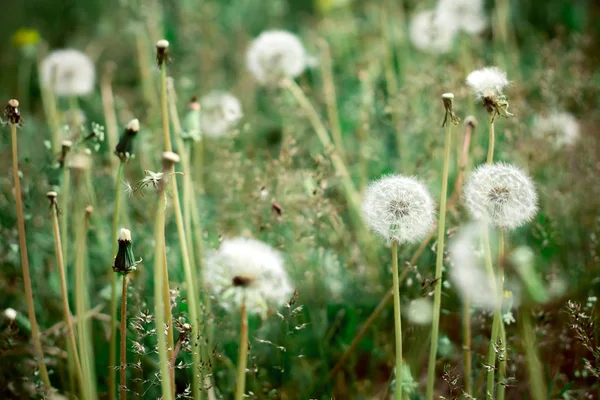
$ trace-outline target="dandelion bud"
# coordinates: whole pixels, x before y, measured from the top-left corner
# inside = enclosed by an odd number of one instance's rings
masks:
[[[22,120],[19,108],[19,101],[14,99],[9,100],[4,113],[7,119],[7,123],[13,125],[17,125],[17,126],[22,124]]]
[[[11,308],[6,308],[3,313],[5,318],[6,318],[11,321],[17,320],[16,319],[18,314],[17,311]]]
[[[442,95],[442,101],[446,111],[443,123],[441,124],[443,128],[446,124],[449,117],[452,123],[456,125],[459,123],[460,119],[454,114],[453,109],[453,103],[454,95],[451,93],[446,93]]]
[[[509,85],[506,72],[502,71],[497,67],[486,67],[472,72],[468,75],[466,81],[473,91],[478,101],[481,101],[486,109],[492,116],[499,115],[506,117],[513,116],[507,111],[509,104],[507,99],[502,90]]]
[[[471,115],[470,115],[466,117],[464,121],[465,125],[473,129],[477,126],[478,123],[476,117]]]
[[[424,239],[431,230],[434,223],[434,202],[429,193],[428,189],[418,179],[397,175],[388,175],[370,184],[366,191],[362,205],[363,217],[371,229],[389,241],[396,241],[400,243],[414,243]]]
[[[122,275],[126,275],[137,269],[137,265],[142,261],[136,261],[133,253],[132,246],[131,233],[128,229],[122,228],[118,240],[118,251],[112,267],[114,271]]]
[[[115,153],[123,163],[125,163],[134,156],[133,149],[133,141],[139,130],[139,119],[133,119],[126,125],[125,130],[115,148]]]
[[[170,61],[168,54],[169,41],[162,39],[158,41],[157,40],[156,47],[157,53],[156,57],[158,66],[160,67],[165,63]]]
[[[533,219],[537,210],[537,196],[533,182],[527,175],[515,166],[501,163],[483,165],[473,172],[466,184],[464,195],[467,208],[474,219],[484,221],[502,229],[514,229],[523,225]]]
[[[51,201],[55,200],[57,196],[57,192],[53,191],[49,191],[48,193],[47,191],[46,197]]]

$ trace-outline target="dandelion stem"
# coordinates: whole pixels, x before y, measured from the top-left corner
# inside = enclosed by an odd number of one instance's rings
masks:
[[[126,352],[127,350],[126,346],[127,330],[127,295],[128,275],[123,273],[122,280],[122,294],[121,303],[120,340],[120,400],[125,400],[127,397],[127,383],[126,374],[127,356]]]
[[[487,368],[487,379],[486,398],[493,399],[494,397],[495,382],[496,344],[500,330],[501,314],[501,296],[500,292],[496,292],[496,304],[495,306],[488,355]],[[483,234],[483,240],[484,254],[486,269],[491,290],[498,289],[500,284],[498,283],[500,279],[497,280],[494,274],[489,235],[489,227],[485,226]]]
[[[237,383],[235,400],[242,400],[244,397],[245,390],[246,370],[248,346],[248,319],[246,305],[244,296],[240,311],[240,336],[239,353],[237,371]]]
[[[489,129],[489,140],[488,149],[487,160],[487,164],[491,164],[493,161],[494,151],[495,139],[494,118],[494,114],[493,112],[490,116]]]
[[[439,321],[441,305],[442,271],[444,254],[445,227],[447,196],[448,178],[451,147],[451,128],[452,124],[449,120],[446,126],[443,167],[442,176],[442,187],[440,196],[440,206],[438,226],[435,279],[434,300],[433,318],[431,332],[431,339],[428,368],[427,390],[426,399],[433,400],[435,380],[435,367],[437,352],[439,329]]]
[[[472,361],[471,338],[471,328],[470,307],[470,303],[468,295],[465,295],[463,302],[463,348],[464,376],[465,394],[472,395]]]
[[[164,193],[164,188],[158,194],[159,199],[156,211],[155,226],[155,244],[154,275],[154,290],[155,306],[156,324],[161,380],[162,399],[167,400],[172,400],[173,396],[170,375],[170,359],[167,353],[167,344],[165,320],[165,309],[168,305],[164,304],[163,291],[164,282],[165,252],[165,241],[164,236],[166,199]]]
[[[327,112],[331,131],[334,143],[342,159],[346,159],[343,145],[340,122],[338,112],[336,94],[332,68],[332,62],[330,50],[328,43],[324,39],[320,41],[321,55],[321,72],[323,80],[323,91],[327,106]]]
[[[108,384],[109,396],[110,400],[115,398],[116,372],[114,368],[116,364],[116,354],[117,306],[117,274],[111,272],[111,292],[110,311],[111,315],[109,347],[109,380]],[[124,168],[124,162],[119,162],[115,183],[115,200],[113,214],[111,238],[112,247],[111,256],[111,263],[116,255],[118,246],[117,237],[120,209],[121,188],[123,180]]]
[[[13,123],[9,123],[11,132],[12,148],[12,162],[15,192],[18,231],[19,237],[19,245],[21,257],[21,263],[23,271],[23,276],[28,313],[29,320],[30,320],[34,354],[40,371],[40,375],[46,390],[50,394],[52,389],[48,373],[44,362],[44,358],[37,321],[35,314],[35,310],[31,282],[26,243],[25,228],[19,171],[18,158],[17,133],[17,125]]]
[[[392,242],[392,262],[393,284],[394,315],[395,329],[396,368],[395,377],[395,400],[402,400],[402,366],[403,362],[402,353],[402,339],[401,316],[401,312],[399,288],[400,282],[399,283],[398,250],[398,243],[395,241]]]
[[[500,329],[500,336],[502,357],[500,357],[499,364],[499,382],[497,400],[504,400],[505,396],[506,365],[506,358],[508,354],[506,338],[506,333],[503,321],[500,314],[500,319],[499,323]],[[504,230],[500,229],[498,234],[499,238],[498,251],[498,277],[499,293],[500,299],[503,299],[504,271],[503,264],[505,243],[504,234]]]
[[[161,64],[160,68],[161,72],[161,104],[162,124],[162,128],[164,137],[164,141],[165,151],[169,152],[172,151],[172,147],[169,128],[169,121],[167,99],[167,86],[166,82],[167,78],[166,69],[166,61]]]
[[[118,140],[118,124],[114,104],[114,98],[112,88],[112,79],[115,66],[113,62],[104,64],[104,71],[101,84],[101,92],[102,102],[106,125],[107,143],[109,149],[114,149]],[[111,158],[113,169],[117,160],[117,158]]]
[[[533,330],[530,314],[530,308],[524,307],[520,310],[518,319],[522,337],[524,342],[524,348],[526,355],[530,386],[529,386],[532,399],[537,400],[546,400],[548,397],[543,375],[543,368],[538,355],[534,329]]]
[[[64,202],[60,219],[62,251],[65,264],[65,267],[68,268],[69,259],[68,254],[69,228],[68,230],[70,207],[70,203],[69,201],[71,193],[71,172],[68,160],[69,158],[68,153],[64,160],[63,171],[62,186],[61,191],[63,195]]]
[[[52,211],[53,233],[54,238],[57,263],[59,270],[61,290],[62,295],[63,311],[69,343],[69,351],[74,364],[75,372],[81,390],[83,391],[84,385],[82,369],[77,349],[77,347],[71,312],[70,310],[68,296],[67,282],[61,243],[60,232],[57,208],[57,204],[52,204]]]

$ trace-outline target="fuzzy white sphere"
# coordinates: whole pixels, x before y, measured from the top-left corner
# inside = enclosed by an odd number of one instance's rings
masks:
[[[389,241],[396,241],[400,243],[415,243],[425,238],[433,228],[435,212],[433,199],[425,185],[415,178],[398,175],[388,175],[370,184],[366,191],[362,205],[364,219],[373,231]]]
[[[539,115],[535,117],[533,125],[533,136],[539,139],[550,139],[556,149],[574,145],[578,140],[580,136],[580,125],[576,118],[571,113],[557,111],[545,116]]]
[[[448,21],[440,16],[435,10],[426,10],[418,13],[412,16],[409,28],[409,36],[414,46],[418,49],[427,52],[441,54],[449,52],[452,48],[457,30],[456,25],[454,21]]]
[[[93,91],[95,82],[95,68],[93,63],[89,57],[82,52],[74,49],[52,51],[42,62],[41,65],[40,77],[42,84],[52,89],[57,96],[76,96],[88,94]]]
[[[4,316],[8,319],[14,321],[17,317],[17,311],[12,308],[8,308],[4,310]]]
[[[533,219],[537,210],[537,196],[534,184],[528,175],[515,166],[502,163],[482,165],[472,173],[465,186],[464,197],[466,205],[472,217],[476,220],[481,220],[503,229],[515,229],[525,224]]]
[[[200,121],[202,133],[207,136],[212,137],[218,137],[226,134],[240,121],[243,116],[242,107],[240,101],[234,96],[228,93],[220,91],[213,91],[201,99],[201,106]]]
[[[472,35],[477,35],[482,33],[486,28],[488,23],[484,13],[484,7],[483,0],[439,0],[436,10],[441,19],[446,20],[450,23],[456,24],[456,28]]]
[[[230,239],[225,239],[217,250],[208,256],[205,263],[205,280],[221,304],[227,309],[239,309],[245,296],[246,305],[249,311],[264,314],[267,310],[269,305],[279,306],[290,300],[293,290],[284,267],[284,262],[280,253],[268,245],[258,240],[237,237]],[[247,284],[243,286],[236,285],[235,282],[243,280]]]
[[[246,57],[246,67],[259,83],[264,84],[272,84],[277,83],[283,78],[294,78],[300,75],[312,62],[300,40],[293,34],[289,32],[281,30],[273,30],[263,32],[256,38],[252,42],[247,50]]]
[[[420,298],[413,300],[409,303],[407,313],[406,311],[406,316],[410,322],[418,325],[422,325],[431,324],[433,317],[433,306],[432,301],[428,298]]]
[[[481,69],[473,71],[467,76],[466,81],[473,91],[476,97],[479,99],[487,97],[494,97],[502,95],[504,88],[509,85],[506,72],[503,71],[497,67],[486,67]]]

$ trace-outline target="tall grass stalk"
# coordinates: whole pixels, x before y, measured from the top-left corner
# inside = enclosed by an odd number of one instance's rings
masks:
[[[123,274],[122,279],[121,313],[120,330],[120,366],[119,364],[120,372],[120,400],[125,400],[127,397],[127,380],[126,376],[127,356],[127,349],[126,345],[127,337],[127,296],[128,274]]]
[[[41,378],[43,382],[46,392],[50,394],[52,389],[48,373],[44,362],[44,358],[35,311],[28,257],[27,253],[23,205],[21,195],[21,187],[19,173],[17,135],[17,126],[20,122],[20,114],[18,110],[19,104],[17,100],[10,100],[8,107],[15,113],[15,116],[8,115],[9,119],[8,123],[11,131],[12,151],[12,163],[15,193],[17,220],[19,239],[19,246],[21,258],[21,264],[23,271],[23,276],[28,313],[31,329],[34,355],[37,362]]]
[[[168,290],[168,284],[164,281],[165,257],[165,240],[164,236],[165,224],[165,215],[166,199],[164,191],[164,182],[161,182],[161,189],[158,194],[159,201],[157,205],[154,230],[155,242],[154,273],[154,290],[156,325],[159,359],[161,390],[163,400],[173,400],[172,383],[170,376],[170,358],[168,354],[167,347],[168,330],[171,326],[170,321],[166,322],[165,309],[171,305],[165,304],[163,295],[165,284]]]
[[[394,240],[392,243],[392,255],[393,291],[394,309],[395,343],[395,355],[396,359],[395,368],[395,391],[394,396],[395,400],[402,400],[402,368],[403,364],[402,339],[401,314],[401,309],[399,289],[400,284],[398,266],[398,243]]]
[[[344,149],[338,111],[335,85],[333,76],[332,61],[329,45],[324,39],[319,41],[320,53],[321,57],[320,58],[321,72],[323,81],[323,93],[326,101],[328,118],[333,141],[342,159],[347,160]]]
[[[55,248],[55,252],[59,273],[62,299],[63,311],[68,338],[68,349],[69,357],[73,362],[75,375],[82,391],[85,384],[83,378],[83,374],[76,343],[75,332],[72,319],[72,316],[69,305],[67,282],[62,250],[58,214],[58,206],[56,202],[56,192],[49,192],[48,197],[51,202],[52,215],[53,233]]]
[[[240,333],[239,352],[237,370],[236,393],[235,400],[240,400],[244,399],[246,375],[247,358],[248,348],[248,318],[245,297],[241,304],[240,313]]]
[[[544,369],[542,365],[538,354],[535,333],[532,324],[530,314],[531,310],[527,307],[522,307],[519,313],[518,321],[520,332],[524,342],[523,346],[526,354],[527,366],[529,378],[529,387],[531,398],[534,400],[544,400],[548,399],[548,395],[543,373]]]
[[[60,119],[59,119],[55,95],[51,88],[47,85],[41,83],[40,90],[44,112],[50,133],[52,149],[53,153],[57,153],[60,151],[61,145]],[[41,63],[48,47],[44,44],[43,48],[38,55],[38,76],[41,76]]]
[[[439,329],[439,321],[441,305],[442,273],[444,254],[445,228],[448,180],[452,135],[451,127],[454,121],[445,121],[445,135],[444,156],[442,176],[442,185],[440,197],[436,261],[433,317],[431,331],[431,339],[428,368],[427,390],[426,398],[430,400],[433,399],[435,380],[435,367],[437,352]],[[448,112],[452,112],[452,103],[453,95],[445,93],[442,97],[446,110],[446,118],[448,118]]]
[[[101,85],[100,85],[103,109],[105,118],[108,149],[114,149],[118,140],[118,122],[115,110],[114,98],[112,88],[112,80],[114,71],[116,67],[115,62],[108,62],[104,64],[104,72],[102,76]],[[115,163],[119,161],[115,158],[111,156],[111,162],[114,172],[118,167]]]
[[[108,381],[109,399],[115,399],[116,376],[116,372],[114,368],[116,365],[116,353],[117,341],[116,336],[117,332],[117,274],[111,273],[111,278],[110,323],[109,354],[109,372]],[[119,220],[121,199],[121,189],[124,173],[124,162],[119,161],[115,183],[115,200],[113,212],[111,239],[112,246],[111,257],[111,261],[116,256],[118,247],[117,236]]]
[[[86,315],[90,310],[89,290],[88,283],[90,278],[87,270],[86,255],[86,241],[92,209],[88,206],[84,211],[82,205],[81,193],[77,193],[77,200],[76,215],[80,215],[84,218],[77,223],[76,246],[75,275],[75,284],[76,312],[78,316]],[[82,319],[77,325],[77,329],[79,348],[83,377],[85,384],[83,388],[83,398],[92,400],[97,399],[96,380],[93,362],[94,358],[93,353],[93,347],[91,331],[91,321]]]

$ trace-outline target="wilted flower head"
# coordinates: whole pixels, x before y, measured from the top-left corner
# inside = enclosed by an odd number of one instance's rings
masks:
[[[115,153],[119,158],[123,162],[127,162],[134,155],[133,144],[134,139],[138,132],[140,127],[138,119],[131,119],[126,126],[124,132],[121,136],[115,148]]]
[[[484,221],[503,229],[514,229],[523,225],[533,219],[537,210],[537,195],[533,182],[525,173],[515,166],[502,163],[482,165],[472,173],[465,186],[464,196],[467,208],[474,219]]]
[[[214,91],[202,98],[201,102],[200,123],[201,132],[206,135],[212,137],[218,137],[224,135],[236,125],[240,121],[243,116],[241,104],[237,98],[229,93],[218,91]]]
[[[476,35],[482,33],[487,26],[487,21],[484,13],[483,0],[439,0],[436,10],[440,17],[440,18],[449,23],[454,23],[458,29],[462,30],[470,34]]]
[[[239,308],[244,301],[249,311],[264,314],[269,305],[280,306],[292,297],[293,290],[284,267],[284,262],[279,252],[261,241],[239,237],[229,239],[225,239],[217,250],[208,256],[206,261],[205,280],[225,308]]]
[[[370,184],[366,191],[362,205],[363,216],[371,229],[389,241],[406,242],[412,243],[420,241],[431,231],[434,221],[434,202],[430,195],[428,190],[420,181],[415,178],[398,175],[388,175]]]
[[[502,90],[509,85],[506,72],[502,71],[497,67],[486,67],[481,69],[473,71],[467,76],[466,81],[473,91],[477,100],[481,101],[488,112],[494,114],[498,114],[506,117],[512,115],[507,111],[508,107],[508,102]]]
[[[417,49],[424,51],[441,54],[449,52],[451,50],[456,32],[456,26],[454,22],[440,18],[439,14],[434,10],[426,10],[418,13],[413,16],[410,22],[409,33],[411,41]]]
[[[520,292],[517,285],[511,280],[507,279],[504,286],[509,289],[512,295],[505,298],[504,291],[499,292],[494,280],[491,280],[486,271],[484,255],[481,239],[487,226],[477,223],[473,223],[461,228],[458,232],[449,242],[449,251],[450,261],[449,276],[461,297],[468,298],[472,306],[489,310],[493,310],[500,302],[505,303],[511,302],[511,306],[517,306]],[[492,260],[497,259],[496,249],[492,247]],[[493,243],[497,242],[493,236],[489,239]]]
[[[246,67],[259,83],[264,84],[272,84],[277,83],[284,78],[294,78],[300,75],[313,61],[308,55],[304,47],[297,36],[289,32],[281,30],[273,30],[263,32],[251,42],[246,54]]]
[[[545,116],[539,115],[535,117],[533,127],[533,135],[539,139],[550,139],[556,148],[574,145],[580,137],[580,127],[576,118],[571,113],[557,111]]]
[[[88,94],[93,91],[95,80],[95,68],[90,58],[80,51],[72,49],[58,50],[51,53],[42,61],[41,68],[41,80],[44,85],[50,88],[59,96],[75,96]]]

